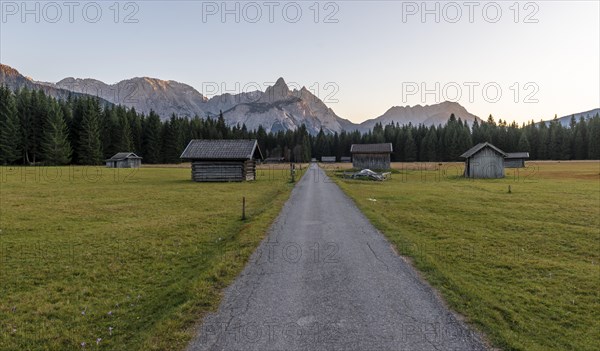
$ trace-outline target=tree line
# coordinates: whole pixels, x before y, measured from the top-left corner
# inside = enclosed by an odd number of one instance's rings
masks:
[[[255,130],[248,130],[245,125],[228,126],[221,113],[218,118],[181,118],[174,115],[164,121],[153,111],[146,115],[120,105],[102,105],[95,97],[81,97],[58,100],[47,95],[42,91],[22,89],[14,92],[5,87],[0,87],[0,164],[49,165],[64,165],[68,164],[97,165],[118,152],[134,152],[143,158],[143,164],[180,163],[179,156],[190,139],[257,139],[264,156],[298,162],[305,162],[313,158],[319,159],[323,156],[349,157],[350,145],[357,143],[393,143],[392,160],[402,162],[425,161],[457,161],[462,153],[477,143],[490,142],[506,152],[529,151],[531,159],[546,160],[600,159],[600,116],[596,115],[589,119],[572,117],[569,126],[563,127],[556,119],[548,123],[509,124],[501,120],[495,121],[491,114],[485,122],[476,122],[471,126],[452,114],[445,125],[431,126],[418,125],[378,124],[370,131],[366,133],[344,131],[332,134],[321,131],[316,135],[310,135],[304,125],[294,131],[267,132],[262,126]]]

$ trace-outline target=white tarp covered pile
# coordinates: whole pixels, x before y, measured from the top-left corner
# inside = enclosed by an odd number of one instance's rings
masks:
[[[360,171],[352,174],[351,177],[353,179],[368,179],[380,181],[383,181],[387,178],[385,177],[389,174],[383,173],[378,173],[373,171],[369,169],[364,169]]]

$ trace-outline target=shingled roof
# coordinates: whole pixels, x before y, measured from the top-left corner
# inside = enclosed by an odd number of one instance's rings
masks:
[[[474,146],[461,155],[459,156],[462,158],[468,158],[472,156],[476,153],[480,151],[482,149],[486,147],[489,147],[499,153],[506,158],[507,154],[506,153],[493,145],[487,142],[483,142],[485,143],[480,143]]]
[[[117,161],[127,159],[142,159],[142,157],[137,156],[135,153],[131,152],[121,152],[116,154],[109,159],[106,160],[109,161]]]
[[[529,153],[527,152],[515,152],[513,153],[507,153],[506,159],[512,159],[529,158]]]
[[[352,144],[350,152],[353,153],[389,153],[393,152],[392,143],[380,143],[378,144]]]
[[[188,145],[180,156],[181,159],[200,159],[215,160],[220,159],[239,160],[243,160],[255,158],[263,158],[257,142],[257,140],[215,140],[195,139],[190,141]]]

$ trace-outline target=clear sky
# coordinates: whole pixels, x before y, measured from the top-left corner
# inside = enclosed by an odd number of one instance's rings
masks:
[[[392,106],[436,103],[446,100],[458,101],[471,112],[485,119],[491,113],[498,119],[522,121],[570,114],[600,107],[600,1],[476,2],[444,2],[354,1],[239,2],[183,1],[91,2],[27,2],[2,0],[0,10],[0,61],[37,80],[55,82],[65,77],[94,78],[110,83],[131,77],[146,76],[187,83],[206,95],[228,91],[237,92],[263,88],[283,76],[289,85],[310,88],[340,116],[358,122],[381,115]]]

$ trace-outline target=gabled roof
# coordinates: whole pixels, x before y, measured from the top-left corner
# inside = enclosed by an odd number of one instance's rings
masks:
[[[463,158],[468,158],[472,156],[476,153],[483,149],[483,148],[488,147],[505,157],[508,155],[503,151],[491,144],[487,142],[483,142],[485,143],[480,143],[474,146],[470,149],[461,155],[459,156]]]
[[[142,159],[142,157],[137,156],[135,153],[131,152],[121,152],[116,154],[109,159],[105,160],[108,161],[117,161],[127,159]]]
[[[380,143],[378,144],[352,144],[350,152],[353,153],[389,153],[393,152],[392,143]]]
[[[190,141],[188,145],[180,156],[183,159],[200,159],[215,160],[219,159],[242,160],[257,158],[263,158],[257,142],[257,140],[215,140],[195,139]]]
[[[529,158],[529,153],[527,152],[516,152],[512,153],[507,153],[507,154],[506,158],[509,159]]]

